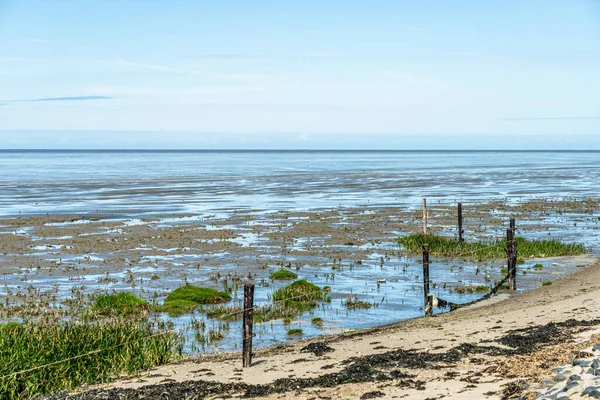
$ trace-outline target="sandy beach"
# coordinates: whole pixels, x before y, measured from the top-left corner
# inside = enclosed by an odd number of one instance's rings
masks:
[[[503,294],[469,307],[431,318],[419,318],[380,328],[345,333],[256,351],[252,368],[241,369],[241,354],[235,353],[212,357],[208,356],[154,369],[138,376],[125,378],[113,384],[69,396],[73,399],[138,399],[145,398],[212,399],[248,397],[274,399],[357,399],[380,398],[437,399],[484,399],[535,398],[535,389],[551,383],[553,368],[568,363],[583,350],[600,342],[600,262],[553,281],[552,285],[514,295]]]

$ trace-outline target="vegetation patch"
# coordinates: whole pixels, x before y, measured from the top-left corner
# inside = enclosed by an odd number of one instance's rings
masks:
[[[104,294],[96,297],[90,308],[91,313],[98,315],[109,316],[128,316],[145,312],[149,309],[149,304],[144,300],[137,297],[131,293],[125,292],[119,292],[121,293]]]
[[[292,308],[301,311],[311,309],[316,306],[316,302],[322,300],[324,295],[323,290],[317,286],[305,280],[299,280],[276,291],[273,295],[273,301],[283,303],[285,307]]]
[[[355,296],[348,296],[343,302],[343,304],[346,308],[350,310],[361,309],[370,309],[372,306],[372,304],[368,302],[364,301],[358,299],[358,296],[354,295]]]
[[[200,304],[212,304],[223,303],[231,300],[231,297],[229,293],[223,292],[210,288],[203,288],[192,285],[187,285],[178,288],[168,295],[164,303],[179,300],[184,300]]]
[[[323,319],[319,317],[316,317],[311,319],[311,324],[318,328],[322,328],[323,326]]]
[[[287,333],[290,336],[295,336],[302,335],[303,332],[302,329],[296,328],[292,329],[289,329]]]
[[[167,332],[159,335],[148,326],[118,323],[102,324],[78,324],[70,322],[50,325],[25,324],[17,326],[5,323],[0,331],[0,376],[4,377],[0,382],[0,398],[8,400],[30,398],[61,390],[71,391],[84,384],[106,383],[122,374],[132,374],[170,361],[179,351],[179,342],[175,335]],[[29,371],[25,373],[15,374],[17,372],[63,360],[68,360],[59,364]]]
[[[172,316],[176,316],[192,312],[201,305],[223,303],[231,300],[231,296],[227,292],[223,292],[210,288],[202,288],[192,285],[187,285],[178,288],[168,295],[163,305],[156,306],[153,310],[160,312],[166,312]]]
[[[172,300],[161,305],[157,305],[153,307],[153,311],[160,312],[165,312],[172,316],[179,316],[184,314],[193,312],[197,308],[199,307],[199,304],[192,301],[184,300]]]
[[[297,279],[298,275],[295,273],[291,271],[285,269],[281,269],[279,270],[274,272],[270,275],[270,279],[275,280],[288,280]]]
[[[470,293],[468,294],[477,293],[486,293],[490,291],[490,287],[486,285],[475,285],[471,284],[467,285],[460,284],[454,287],[454,292],[461,294]]]
[[[535,270],[539,270],[538,271],[543,269],[543,265],[539,263],[537,263],[531,267]]]
[[[495,241],[461,242],[454,238],[420,233],[401,237],[398,240],[407,253],[421,254],[423,244],[428,244],[430,253],[434,256],[460,258],[477,261],[506,258],[506,240]],[[520,258],[539,258],[548,257],[569,256],[585,254],[586,250],[584,246],[579,244],[563,243],[556,240],[528,240],[517,236],[517,250]]]

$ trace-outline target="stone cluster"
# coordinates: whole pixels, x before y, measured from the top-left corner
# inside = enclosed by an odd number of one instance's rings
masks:
[[[547,388],[540,390],[540,395],[535,399],[554,400],[579,399],[600,399],[600,344],[592,348],[592,352],[589,353],[590,357],[580,358],[575,358],[570,365],[565,366],[553,369],[554,379]]]

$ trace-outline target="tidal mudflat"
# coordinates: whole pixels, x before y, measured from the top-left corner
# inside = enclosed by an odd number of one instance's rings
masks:
[[[313,336],[381,325],[423,315],[421,256],[407,251],[397,239],[421,230],[421,210],[416,206],[364,206],[272,211],[244,209],[204,215],[148,212],[141,210],[110,210],[70,215],[40,215],[14,216],[0,220],[2,247],[0,283],[3,307],[0,314],[4,322],[52,319],[80,320],[85,311],[99,294],[128,291],[151,305],[146,316],[157,328],[170,328],[182,334],[184,352],[189,353],[237,350],[241,346],[240,329],[242,290],[244,282],[256,282],[255,304],[260,307],[272,304],[274,293],[292,281],[271,279],[272,273],[284,269],[326,290],[325,297],[312,308],[291,315],[273,316],[255,324],[255,346],[259,347]],[[517,235],[529,239],[543,240],[550,239],[585,245],[585,255],[549,258],[546,254],[520,260],[517,288],[522,291],[549,284],[554,278],[589,264],[597,253],[600,234],[599,200],[591,198],[569,198],[549,200],[463,202],[466,240],[471,242],[500,240],[504,235],[509,217],[517,218]],[[503,259],[477,259],[469,257],[433,257],[431,269],[432,291],[439,296],[457,303],[473,301],[505,275]],[[199,306],[189,313],[163,313],[160,307],[171,292],[184,284],[206,287],[229,293],[232,299],[224,304]],[[430,206],[429,225],[432,234],[456,237],[456,205],[432,202]]]

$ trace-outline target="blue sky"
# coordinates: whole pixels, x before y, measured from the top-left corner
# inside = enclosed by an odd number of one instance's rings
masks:
[[[248,0],[102,1],[0,0],[0,147],[145,147],[202,146],[239,147],[241,143],[270,143],[274,137],[284,147],[309,147],[318,141],[323,146],[344,147],[339,140],[352,134],[350,142],[385,148],[388,142],[403,143],[405,137],[426,148],[433,138],[461,137],[463,147],[479,147],[497,142],[500,135],[507,135],[533,146],[562,146],[567,138],[593,138],[600,135],[600,1],[566,0],[472,0],[404,1],[398,0],[260,1]]]

